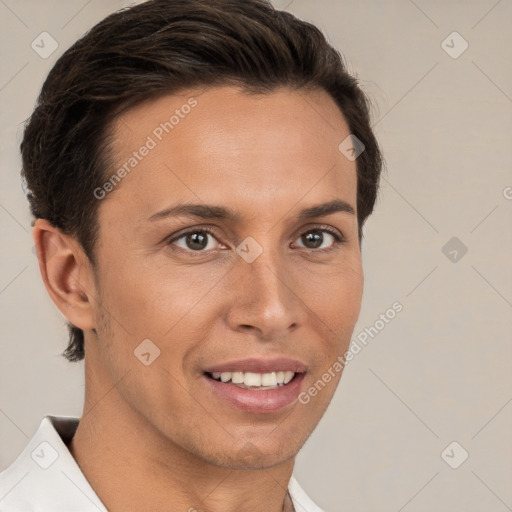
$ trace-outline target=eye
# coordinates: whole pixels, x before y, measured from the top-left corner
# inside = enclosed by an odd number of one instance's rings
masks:
[[[206,252],[207,250],[211,250],[215,248],[215,244],[210,242],[215,239],[211,230],[207,228],[202,228],[200,229],[190,230],[168,241],[169,244],[175,244],[183,249],[190,250],[196,252]],[[183,241],[182,245],[178,244],[177,241]]]
[[[344,242],[344,238],[332,229],[326,228],[315,228],[301,234],[297,240],[299,240],[304,244],[303,247],[310,249],[325,249],[329,250],[333,248],[337,245]],[[331,243],[324,247],[324,242],[328,242],[331,238]]]
[[[214,235],[214,231],[207,227],[200,227],[183,233],[168,240],[168,245],[175,245],[180,248],[189,252],[199,254],[212,250],[226,247],[219,243]],[[298,239],[302,245],[298,246],[307,249],[325,251],[329,251],[345,241],[344,237],[336,230],[326,227],[319,227],[303,232]]]

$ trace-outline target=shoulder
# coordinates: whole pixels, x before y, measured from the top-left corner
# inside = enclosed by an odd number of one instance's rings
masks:
[[[0,512],[29,512],[47,510],[54,512],[99,512],[107,511],[96,495],[69,451],[67,445],[78,425],[78,418],[46,415],[42,420],[37,431],[27,444],[22,452],[10,466],[0,473]]]

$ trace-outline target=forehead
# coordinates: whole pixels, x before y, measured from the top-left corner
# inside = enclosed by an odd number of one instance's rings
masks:
[[[124,203],[145,219],[160,207],[166,207],[171,201],[229,203],[238,210],[270,211],[279,204],[297,202],[307,193],[312,202],[322,202],[335,196],[354,203],[356,190],[356,164],[343,156],[337,147],[350,133],[346,121],[332,98],[324,91],[295,91],[283,88],[267,94],[250,95],[237,88],[225,86],[206,90],[195,89],[145,102],[123,114],[113,122],[114,143],[113,148],[114,172],[124,168],[122,180],[114,186],[114,192],[108,202]]]

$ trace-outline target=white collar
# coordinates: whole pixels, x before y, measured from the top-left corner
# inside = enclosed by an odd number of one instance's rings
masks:
[[[94,491],[67,447],[75,432],[80,419],[76,417],[45,415],[38,429],[23,451],[9,467],[0,473],[0,511],[17,512],[109,512]],[[292,475],[288,487],[296,512],[323,512],[309,497]]]

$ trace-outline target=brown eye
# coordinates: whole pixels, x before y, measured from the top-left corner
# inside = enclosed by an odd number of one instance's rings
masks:
[[[169,244],[175,244],[183,249],[189,250],[195,252],[205,252],[208,250],[215,248],[215,243],[211,243],[210,239],[212,240],[216,240],[212,233],[210,231],[203,229],[199,230],[195,230],[186,232],[177,237],[176,237],[169,241]],[[181,245],[176,242],[184,240]]]
[[[332,248],[343,241],[342,237],[329,229],[313,229],[304,233],[298,238],[306,249],[327,249]]]
[[[205,248],[208,244],[208,237],[209,235],[202,232],[196,232],[198,233],[193,233],[185,235],[185,244],[190,248],[194,250],[200,250]]]
[[[323,233],[319,231],[312,231],[302,235],[301,239],[306,247],[315,249],[320,247],[323,243],[324,237]]]

